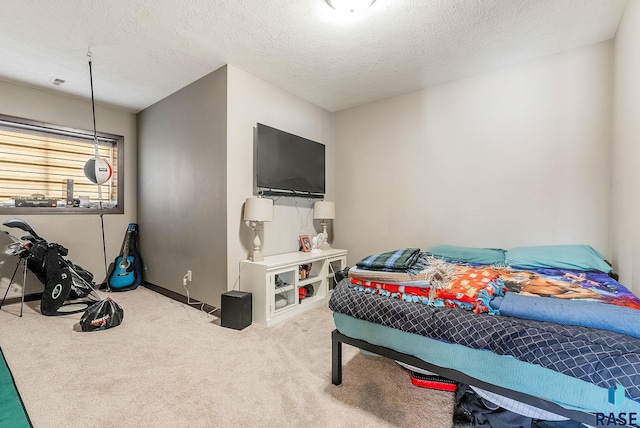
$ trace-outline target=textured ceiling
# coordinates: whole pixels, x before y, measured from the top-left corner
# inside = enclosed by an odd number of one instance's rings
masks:
[[[345,20],[321,0],[3,0],[0,10],[0,79],[90,98],[87,49],[91,49],[93,60],[93,76],[96,101],[138,112],[225,64],[231,64],[330,111],[334,111],[613,38],[627,0],[377,0],[363,15]],[[66,80],[60,87],[52,84],[55,78]]]

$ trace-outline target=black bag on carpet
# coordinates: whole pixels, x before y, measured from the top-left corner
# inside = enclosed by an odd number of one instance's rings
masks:
[[[336,283],[338,283],[343,280],[343,279],[348,277],[348,273],[350,269],[350,267],[345,267],[345,268],[339,271],[335,272],[335,279]]]
[[[88,308],[80,319],[80,325],[83,331],[103,330],[120,325],[124,316],[124,311],[119,305],[110,298],[105,299],[95,303]]]
[[[67,259],[68,249],[60,244],[48,242],[42,238],[23,219],[13,218],[1,223],[5,226],[20,229],[30,234],[19,239],[12,237],[16,242],[20,243],[20,248],[24,250],[18,254],[26,260],[26,266],[45,286],[41,302],[41,313],[48,316],[65,315],[84,311],[92,304],[99,301],[99,297],[94,292],[93,274],[80,266],[73,263]]]
[[[501,428],[505,427],[514,428],[587,428],[579,422],[571,420],[566,420],[550,421],[535,419],[512,412],[497,405],[479,396],[472,388],[465,384],[459,384],[456,392],[455,399],[456,403],[453,416],[454,428]]]
[[[27,266],[45,286],[41,302],[41,314],[51,316],[64,315],[83,311],[92,303],[99,301],[94,296],[90,296],[93,290],[93,275],[88,271],[64,258],[69,252],[65,247],[39,239],[32,246],[30,255],[27,261]]]
[[[62,268],[51,274],[50,279],[46,282],[41,301],[41,314],[50,316],[61,315],[58,311],[69,297],[71,291],[72,283],[71,275],[68,269]]]

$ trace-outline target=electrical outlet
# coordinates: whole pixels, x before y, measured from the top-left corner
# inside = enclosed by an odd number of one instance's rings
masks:
[[[187,279],[190,283],[192,280],[192,272],[191,270],[187,270]]]

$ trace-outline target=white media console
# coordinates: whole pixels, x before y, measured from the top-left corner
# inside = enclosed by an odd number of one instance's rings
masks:
[[[269,256],[265,256],[263,261],[256,262],[247,260],[240,261],[239,274],[239,290],[252,293],[252,317],[254,322],[265,326],[269,326],[293,316],[310,308],[327,304],[327,299],[336,284],[334,274],[346,267],[347,250],[331,249],[327,250],[314,250],[310,252],[298,252]]]

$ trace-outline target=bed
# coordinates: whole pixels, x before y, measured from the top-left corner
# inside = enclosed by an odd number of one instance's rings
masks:
[[[348,344],[495,394],[591,426],[636,426],[640,421],[640,300],[617,280],[606,260],[590,246],[519,247],[510,250],[439,246],[423,251],[405,248],[370,256],[358,263],[334,289],[329,304],[336,326],[332,336],[332,381],[336,386],[342,382],[342,343]]]

